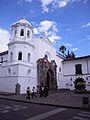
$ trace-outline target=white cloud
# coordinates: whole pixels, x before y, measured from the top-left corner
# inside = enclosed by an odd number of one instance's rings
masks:
[[[54,42],[56,40],[61,39],[61,36],[56,35],[56,34],[58,31],[57,27],[57,23],[53,21],[45,20],[41,22],[40,21],[39,27],[35,28],[34,31],[35,34],[40,34],[41,36],[41,34],[46,37],[50,37],[48,38],[52,41],[50,42]]]
[[[84,0],[83,4],[86,4],[88,1],[89,0]]]
[[[50,29],[55,23],[56,22],[46,20],[44,22],[43,20],[40,24],[39,30],[40,32],[44,32]]]
[[[81,39],[83,40],[79,40],[78,43],[81,43],[85,41],[85,39]]]
[[[39,34],[38,29],[34,28],[34,34]]]
[[[80,42],[78,43],[89,42],[90,44],[90,35],[86,35],[85,38],[77,42]]]
[[[47,6],[43,6],[45,7],[42,7],[43,11],[43,13],[46,12],[50,11],[49,10]]]
[[[53,34],[49,37],[48,37],[52,43],[56,41],[57,40],[61,40],[63,38],[61,36],[57,36],[55,33]]]
[[[48,12],[49,10],[48,5],[54,2],[54,1],[58,1],[56,0],[39,0],[41,1],[41,5],[43,12],[44,14],[44,12]]]
[[[87,34],[86,39],[90,41],[90,35],[88,35]]]
[[[64,41],[62,44],[68,47],[72,47],[72,44],[68,43],[64,43]]]
[[[30,14],[34,14],[36,12],[34,10],[30,10]]]
[[[33,1],[31,0],[27,0],[25,1],[31,3]]]
[[[78,48],[73,48],[72,52],[73,50],[73,52],[78,50]]]
[[[34,0],[18,0],[17,3],[19,5],[21,5],[25,2],[30,3]]]
[[[71,32],[73,30],[71,28],[67,28],[66,31],[67,32]]]
[[[82,25],[82,28],[90,27],[90,22],[89,22],[86,24]]]
[[[59,7],[64,7],[72,0],[60,0],[58,3]]]
[[[17,3],[18,5],[22,5],[23,4],[23,0],[18,0]]]
[[[84,39],[83,40],[89,43],[90,43],[90,35],[86,35],[86,38]]]
[[[41,0],[42,6],[46,6],[50,4],[54,1],[56,0]]]
[[[53,9],[51,9],[52,12],[53,10],[54,9],[61,8],[66,6],[67,6],[67,5],[72,3],[75,2],[83,2],[83,4],[86,4],[88,0],[40,0],[42,9],[44,14],[44,12],[47,12],[49,11],[49,5],[51,5]]]
[[[8,49],[8,46],[7,45],[9,41],[10,35],[10,34],[7,30],[0,28],[0,52],[2,52]]]

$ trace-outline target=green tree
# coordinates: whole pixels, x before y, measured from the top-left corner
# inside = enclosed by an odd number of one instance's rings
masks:
[[[74,82],[74,86],[75,90],[85,90],[86,86],[86,81],[84,81],[84,79],[79,77],[77,78],[76,78]]]
[[[66,56],[66,59],[70,59],[70,54],[68,49],[68,52]]]
[[[72,60],[73,59],[75,58],[75,55],[73,51],[72,51],[70,55]]]
[[[74,59],[75,57],[75,55],[73,51],[70,53],[69,54],[69,50],[66,56],[66,59]]]

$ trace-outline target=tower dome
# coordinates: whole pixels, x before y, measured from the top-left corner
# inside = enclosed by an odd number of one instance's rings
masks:
[[[11,26],[12,30],[12,36],[10,40],[13,41],[17,40],[21,41],[26,40],[26,41],[30,41],[32,38],[33,29],[31,23],[30,25],[30,21],[29,23],[25,18],[22,18],[22,19],[18,21]]]
[[[24,18],[22,18],[22,19],[18,21],[11,26],[12,27],[20,25],[23,25],[24,27],[24,25],[29,27],[33,29],[30,23],[31,22],[29,22]]]

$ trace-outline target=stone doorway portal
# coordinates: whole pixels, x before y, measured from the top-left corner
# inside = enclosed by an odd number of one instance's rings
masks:
[[[46,57],[39,59],[37,62],[37,81],[38,87],[41,86],[45,86],[46,85],[49,89],[50,90],[56,90],[57,88],[57,83],[56,70],[57,66],[54,60],[51,60],[51,62],[48,61],[47,57]]]

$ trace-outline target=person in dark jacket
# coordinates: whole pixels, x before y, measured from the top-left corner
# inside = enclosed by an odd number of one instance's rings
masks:
[[[43,91],[41,85],[40,87],[40,91],[39,89],[40,97],[44,96],[43,95]]]
[[[26,94],[27,92],[27,96],[26,99],[30,100],[30,94],[31,90],[30,92],[30,87],[27,87]]]
[[[48,95],[48,87],[46,85],[44,88],[44,96],[47,97]]]

